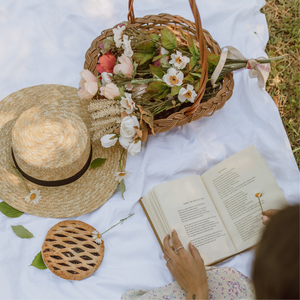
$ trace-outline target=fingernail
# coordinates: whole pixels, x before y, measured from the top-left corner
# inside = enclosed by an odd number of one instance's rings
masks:
[[[172,229],[171,232],[174,232],[175,230],[176,229]]]
[[[165,238],[169,235],[167,233],[164,238]]]
[[[194,246],[194,245],[191,241],[190,244]]]

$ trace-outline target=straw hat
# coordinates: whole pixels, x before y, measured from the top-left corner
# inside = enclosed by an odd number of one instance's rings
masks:
[[[62,218],[82,215],[97,209],[109,199],[117,187],[119,182],[115,179],[115,173],[119,171],[119,161],[123,148],[118,144],[108,149],[102,147],[100,142],[91,142],[88,131],[91,126],[90,114],[87,109],[90,100],[82,100],[78,97],[76,88],[58,85],[40,85],[23,89],[8,96],[0,102],[0,199],[18,210],[34,215],[44,217]],[[12,165],[17,167],[22,174],[30,190],[39,190],[41,198],[35,205],[33,201],[26,202],[25,197],[29,194],[23,181],[17,174]],[[89,168],[90,162],[96,158],[108,158],[103,165],[94,169]],[[126,157],[125,152],[122,161],[122,168],[125,169]]]

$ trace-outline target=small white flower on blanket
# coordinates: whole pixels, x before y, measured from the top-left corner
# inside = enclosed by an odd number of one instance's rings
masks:
[[[101,244],[102,242],[101,236],[100,235],[98,231],[94,231],[92,232],[93,234],[93,238],[97,244]]]

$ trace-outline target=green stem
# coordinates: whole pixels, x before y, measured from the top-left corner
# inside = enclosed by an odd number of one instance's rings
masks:
[[[26,188],[29,193],[31,192],[26,183],[21,173],[12,165],[11,165],[17,174],[21,179],[24,183]]]
[[[263,215],[264,213],[261,202],[259,195],[257,198],[258,198],[259,202],[262,212]]]
[[[110,230],[121,223],[122,223],[133,215],[135,214],[133,213],[131,214],[126,218],[120,220],[120,222],[119,222],[108,229],[99,235],[102,237],[102,235]]]
[[[123,150],[121,154],[121,156],[119,160],[120,173],[121,172],[123,172],[121,164],[123,153],[124,155],[125,148],[123,148]]]

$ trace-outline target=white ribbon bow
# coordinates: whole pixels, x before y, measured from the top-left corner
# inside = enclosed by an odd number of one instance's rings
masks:
[[[261,88],[265,88],[265,84],[267,80],[270,70],[270,65],[269,63],[265,64],[259,64],[257,63],[257,59],[267,59],[264,57],[260,57],[256,59],[250,58],[252,59],[248,59],[243,56],[237,49],[231,46],[227,46],[222,48],[222,51],[219,62],[216,68],[211,77],[211,82],[213,87],[217,87],[215,83],[219,76],[225,64],[227,58],[234,59],[247,60],[247,64],[246,68],[249,69],[249,77],[252,78],[258,78],[258,86]],[[223,51],[224,48],[227,48],[228,50]]]

